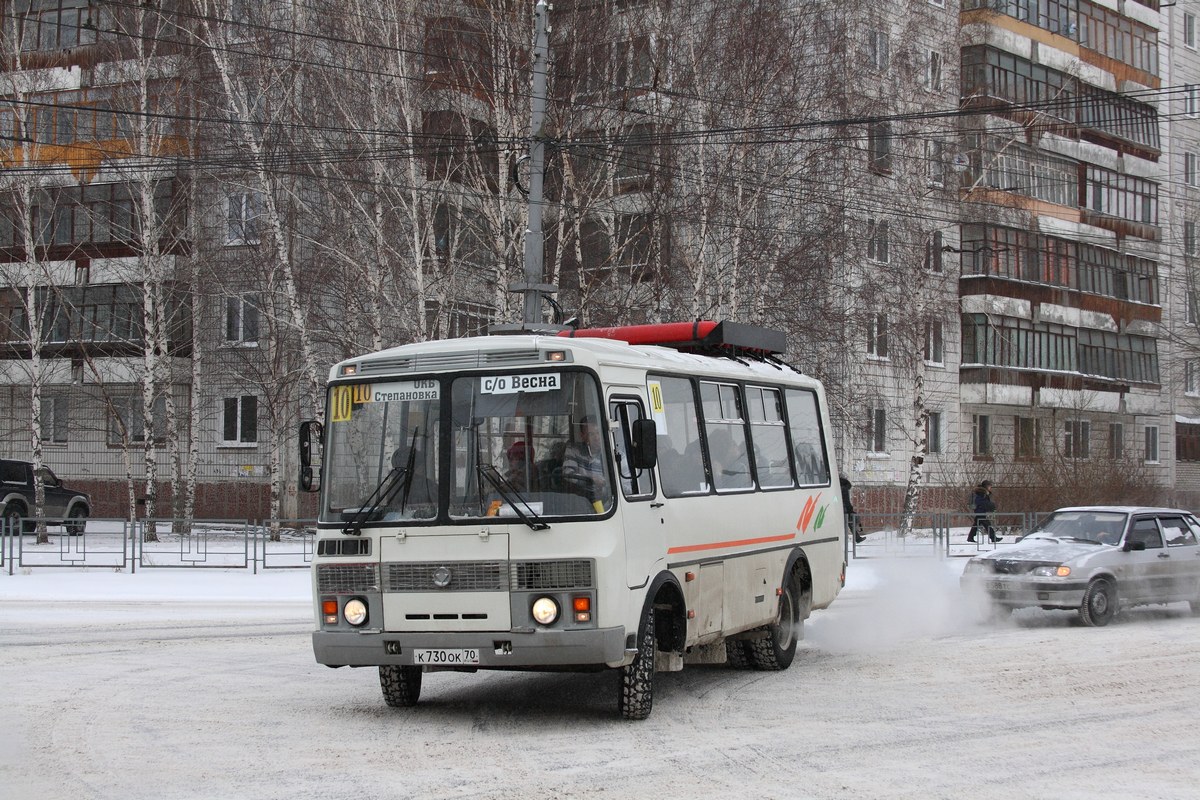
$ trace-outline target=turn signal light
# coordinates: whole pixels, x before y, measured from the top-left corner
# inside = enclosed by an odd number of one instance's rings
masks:
[[[1071,567],[1064,565],[1059,565],[1056,570],[1056,575],[1059,577],[1068,577],[1071,573]]]
[[[335,625],[338,621],[338,603],[336,599],[328,598],[324,598],[321,603],[322,613],[326,624]]]
[[[574,621],[581,623],[590,622],[591,617],[590,612],[590,596],[574,596],[572,602],[572,606],[574,613]]]

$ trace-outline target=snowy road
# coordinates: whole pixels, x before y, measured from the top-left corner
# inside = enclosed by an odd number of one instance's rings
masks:
[[[1200,781],[1196,721],[1200,700],[1200,621],[1183,605],[1129,612],[1105,629],[1086,629],[1065,613],[1022,612],[1001,626],[980,626],[960,605],[954,578],[945,562],[860,565],[870,573],[810,621],[807,641],[789,672],[771,674],[702,666],[660,676],[653,716],[644,723],[623,722],[615,715],[615,676],[493,673],[427,675],[421,706],[407,711],[385,707],[374,670],[330,670],[312,662],[309,611],[301,576],[256,576],[281,599],[224,597],[205,602],[124,597],[52,599],[24,589],[22,576],[0,576],[0,794],[8,800],[168,800],[172,798],[654,798],[1195,798]],[[108,574],[97,578],[124,586],[147,577]]]

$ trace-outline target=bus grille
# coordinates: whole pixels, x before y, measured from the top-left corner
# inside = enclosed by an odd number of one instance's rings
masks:
[[[385,592],[470,591],[546,591],[590,588],[594,586],[592,564],[588,559],[544,561],[500,562],[434,562],[390,563],[384,564]]]
[[[503,562],[438,562],[386,563],[386,592],[423,592],[447,590],[452,591],[508,591],[508,576]]]
[[[589,588],[593,587],[592,564],[587,560],[563,560],[561,561],[545,561],[513,562],[512,567],[512,583],[516,589],[540,591]]]
[[[377,564],[324,564],[318,566],[317,579],[319,594],[344,594],[378,591],[379,582]]]

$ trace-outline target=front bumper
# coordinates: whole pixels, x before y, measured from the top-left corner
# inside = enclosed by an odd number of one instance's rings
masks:
[[[557,630],[474,632],[448,632],[314,631],[313,645],[316,662],[330,666],[413,665],[415,649],[475,649],[479,651],[479,663],[471,668],[486,669],[586,666],[619,667],[631,661],[625,649],[625,627],[561,631]]]
[[[1082,603],[1087,586],[1086,582],[1070,581],[1061,581],[1023,576],[987,574],[960,577],[960,586],[964,591],[984,595],[995,603],[1013,608],[1032,607],[1070,609],[1078,609]]]

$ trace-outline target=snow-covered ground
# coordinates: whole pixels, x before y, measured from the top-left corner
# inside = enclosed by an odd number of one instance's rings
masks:
[[[441,673],[426,675],[422,702],[416,709],[390,710],[382,702],[375,670],[330,670],[312,661],[309,579],[304,570],[271,572],[176,570],[129,572],[36,569],[0,579],[0,793],[7,800],[169,800],[173,798],[633,798],[1196,798],[1200,777],[1195,721],[1200,702],[1200,623],[1184,604],[1128,612],[1104,629],[1082,628],[1070,614],[1027,611],[1000,625],[977,622],[957,591],[962,559],[892,558],[852,560],[847,588],[830,609],[815,613],[797,661],[783,674],[698,666],[659,676],[654,713],[645,723],[622,722],[616,715],[614,674]]]

